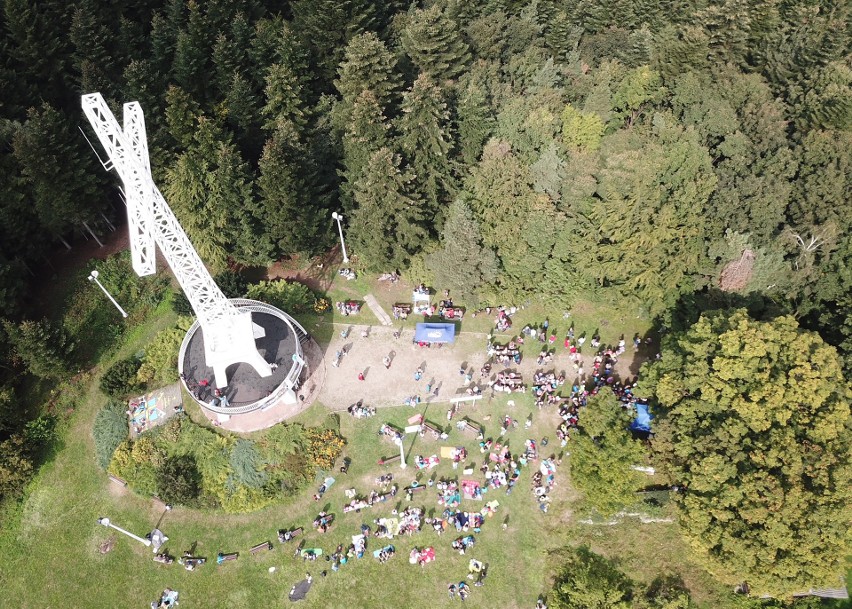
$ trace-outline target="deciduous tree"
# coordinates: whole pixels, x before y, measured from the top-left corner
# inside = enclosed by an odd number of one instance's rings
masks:
[[[781,597],[809,587],[836,585],[847,536],[847,524],[852,516],[852,438],[849,433],[851,390],[843,376],[836,351],[815,334],[801,330],[794,319],[783,316],[767,322],[751,320],[745,310],[704,314],[688,331],[670,336],[663,345],[663,360],[643,368],[641,390],[653,396],[665,412],[657,427],[654,447],[670,483],[681,488],[674,496],[684,537],[699,553],[706,568],[726,583],[748,581],[753,593]]]
[[[604,516],[608,516],[629,505],[636,502],[636,492],[640,487],[643,475],[631,468],[644,463],[645,452],[640,443],[634,441],[628,428],[632,419],[631,413],[623,408],[613,392],[606,388],[590,399],[581,412],[579,432],[572,435],[571,463],[571,479],[584,494],[587,504]]]

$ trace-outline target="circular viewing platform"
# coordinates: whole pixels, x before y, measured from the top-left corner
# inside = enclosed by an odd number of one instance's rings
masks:
[[[263,328],[265,336],[254,341],[258,351],[266,361],[278,365],[269,377],[261,377],[249,363],[234,363],[226,369],[228,384],[223,392],[227,400],[227,406],[215,397],[215,378],[213,369],[207,366],[205,353],[203,333],[197,320],[189,329],[183,341],[179,355],[179,369],[184,386],[202,408],[223,415],[231,416],[248,413],[274,405],[296,388],[304,364],[302,343],[309,339],[307,333],[297,321],[276,307],[257,301],[245,299],[230,299],[240,311],[247,311],[251,313],[253,323]]]

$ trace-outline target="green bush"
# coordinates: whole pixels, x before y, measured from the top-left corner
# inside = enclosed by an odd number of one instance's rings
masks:
[[[128,358],[117,362],[107,370],[101,379],[100,383],[100,387],[102,391],[111,397],[116,398],[123,398],[137,391],[141,388],[137,376],[141,363],[134,358]]]
[[[56,437],[56,431],[57,419],[55,415],[50,414],[46,414],[26,423],[24,427],[24,436],[31,450],[41,449],[51,443]]]
[[[189,301],[183,292],[179,287],[175,287],[170,301],[173,311],[179,315],[184,316],[191,316],[195,314]]]
[[[570,553],[554,584],[551,606],[555,609],[629,609],[632,587],[630,580],[609,560],[592,552],[587,547],[580,547]]]
[[[251,488],[262,488],[267,481],[268,475],[261,469],[263,462],[254,442],[244,439],[240,439],[231,447],[230,464],[233,471],[231,482]]]
[[[22,434],[15,434],[8,439],[0,443],[0,499],[10,497],[17,497],[21,495],[24,488],[34,473],[34,465],[26,440]]]
[[[235,271],[227,270],[214,277],[215,282],[227,298],[241,298],[245,297],[250,283],[241,275]]]
[[[176,327],[163,330],[156,335],[147,348],[141,366],[137,368],[136,377],[137,382],[145,383],[155,387],[174,382],[178,379],[178,357],[181,344],[185,335],[185,331]]]
[[[284,280],[264,281],[248,286],[247,297],[270,304],[288,313],[303,313],[312,310],[315,301],[315,297],[309,288],[303,284],[296,282],[290,282]]]
[[[166,503],[173,504],[190,505],[194,504],[200,493],[201,487],[201,479],[194,456],[189,455],[178,456],[166,458],[158,469],[157,474],[157,489],[159,497]]]
[[[93,426],[92,434],[94,439],[96,458],[100,467],[107,469],[114,453],[120,444],[128,438],[128,419],[126,413],[127,405],[116,400],[110,400],[97,414]]]

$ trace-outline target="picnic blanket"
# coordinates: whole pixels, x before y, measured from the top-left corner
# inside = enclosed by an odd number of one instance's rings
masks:
[[[482,494],[481,489],[479,483],[473,480],[463,480],[461,484],[465,499],[482,499]]]
[[[431,469],[435,467],[439,464],[440,460],[437,455],[433,455],[427,458],[423,458],[422,456],[418,455],[415,459],[415,464],[418,469],[424,469],[426,468]]]
[[[289,600],[293,602],[305,599],[306,596],[311,587],[312,582],[306,579],[304,579],[293,586],[289,594]]]
[[[383,526],[388,530],[388,534],[391,538],[399,534],[400,530],[399,520],[396,518],[381,518],[378,520],[378,524]]]
[[[393,545],[388,545],[383,548],[379,549],[373,551],[373,554],[374,558],[379,558],[380,555],[382,551],[392,552],[396,551]]]

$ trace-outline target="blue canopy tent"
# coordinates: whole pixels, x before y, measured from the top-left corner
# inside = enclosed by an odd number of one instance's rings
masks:
[[[414,342],[434,343],[453,343],[455,339],[455,325],[448,323],[417,323],[414,338]]]
[[[635,402],[636,416],[630,426],[631,431],[644,432],[651,432],[651,419],[653,418],[649,412],[648,405],[640,402]]]

